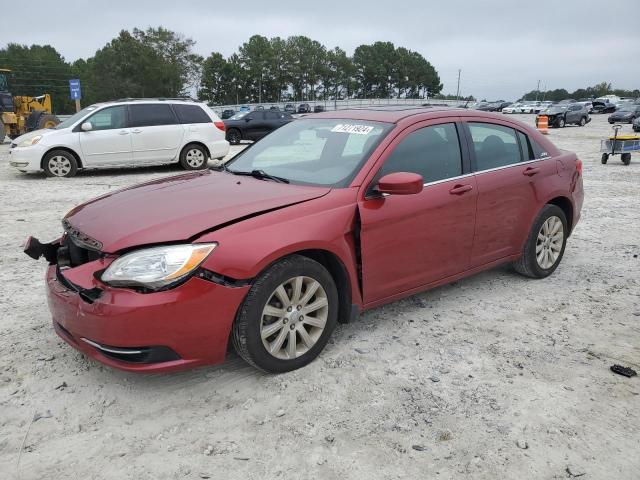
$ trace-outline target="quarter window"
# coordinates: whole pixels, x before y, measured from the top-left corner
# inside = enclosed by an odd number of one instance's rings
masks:
[[[481,123],[468,123],[471,135],[476,162],[476,170],[481,171],[516,164],[521,161],[521,156],[520,147],[517,140],[515,130],[511,128],[493,124]]]
[[[533,159],[533,155],[528,139],[527,135],[517,130],[517,134],[521,153],[521,160],[526,161]]]
[[[462,175],[462,160],[458,135],[455,124],[447,123],[423,128],[409,134],[397,145],[386,160],[379,173],[379,177],[396,172],[410,172],[422,175],[425,183],[441,180]]]
[[[213,121],[211,119],[200,106],[194,105],[177,104],[173,104],[173,108],[177,116],[180,123],[185,124],[210,123]]]
[[[126,113],[126,106],[115,106],[105,108],[97,112],[88,119],[87,121],[92,124],[92,130],[96,131],[123,128],[127,128]]]
[[[168,104],[138,104],[134,105],[129,105],[131,127],[157,126],[162,125],[171,125],[177,123],[176,118],[172,110]]]

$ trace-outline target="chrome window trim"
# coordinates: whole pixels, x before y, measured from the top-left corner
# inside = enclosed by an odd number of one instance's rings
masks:
[[[491,172],[514,167],[542,161],[550,159],[552,157],[548,157],[544,158],[541,158],[525,161],[515,163],[507,165],[484,170],[478,170],[473,173],[475,174],[482,174],[486,172]]]

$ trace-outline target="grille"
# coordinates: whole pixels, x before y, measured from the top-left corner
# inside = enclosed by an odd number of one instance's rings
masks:
[[[103,254],[99,251],[89,249],[79,245],[68,235],[64,235],[61,243],[61,247],[58,252],[58,262],[59,266],[66,266],[75,267],[79,265],[99,259]]]

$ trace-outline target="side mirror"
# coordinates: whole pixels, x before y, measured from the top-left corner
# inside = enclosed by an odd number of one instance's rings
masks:
[[[93,127],[92,126],[91,122],[83,122],[81,126],[81,130],[87,132],[87,131],[91,131]]]
[[[422,176],[418,174],[409,172],[398,172],[384,175],[378,182],[376,190],[381,193],[392,195],[410,195],[420,193],[423,189],[424,180]]]
[[[253,119],[251,118],[246,118],[245,116],[245,122],[248,122]]]

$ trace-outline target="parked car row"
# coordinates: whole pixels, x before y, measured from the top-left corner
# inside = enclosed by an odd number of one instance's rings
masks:
[[[293,118],[290,113],[277,110],[255,110],[251,112],[241,112],[224,121],[227,141],[233,145],[237,145],[243,140],[251,140],[256,141],[285,124],[291,122]]]

